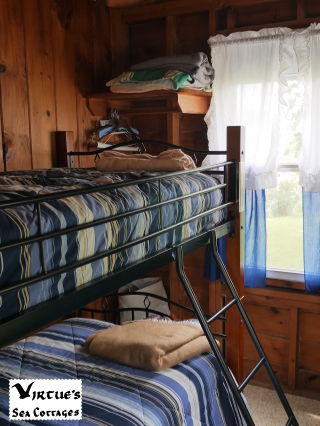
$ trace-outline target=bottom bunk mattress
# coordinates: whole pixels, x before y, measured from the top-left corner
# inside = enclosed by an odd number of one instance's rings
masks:
[[[57,275],[16,291],[5,294],[0,300],[0,321],[44,301],[68,291],[169,247],[210,228],[224,219],[224,210],[218,211],[139,244],[108,256],[108,250],[147,236],[161,229],[160,210],[156,208],[77,231],[45,240],[43,244],[44,259],[42,268],[40,243],[36,243],[1,251],[1,245],[18,241],[25,238],[39,235],[40,230],[37,206],[34,202],[27,205],[0,210],[0,287],[18,283],[29,278],[64,267],[97,254],[106,252],[106,257]],[[42,233],[59,231],[153,205],[159,201],[159,190],[158,181],[140,183],[116,189],[99,190],[99,186],[105,184],[130,181],[153,176],[155,174],[137,173],[120,173],[108,174],[89,169],[50,169],[25,172],[0,173],[0,201],[13,200],[22,200],[26,197],[55,193],[66,190],[94,187],[95,193],[74,196],[40,203]],[[219,189],[162,206],[162,221],[165,228],[221,205],[223,201],[223,191]],[[172,176],[161,180],[162,202],[213,187],[220,183],[218,179],[211,176],[196,172],[191,174]]]
[[[29,425],[34,424],[88,425],[141,426],[178,426],[182,425],[209,426],[243,426],[245,423],[218,364],[212,353],[208,353],[192,358],[169,369],[159,372],[148,372],[112,363],[85,353],[83,346],[86,338],[91,334],[114,325],[100,321],[79,318],[66,320],[4,349],[0,350],[0,424],[4,426],[19,424]],[[25,422],[9,421],[9,379],[82,379],[82,420],[78,421],[29,421]]]

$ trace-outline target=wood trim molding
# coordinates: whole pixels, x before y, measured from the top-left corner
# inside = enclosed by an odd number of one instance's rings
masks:
[[[237,291],[240,298],[244,295],[244,211],[238,211],[238,205],[228,206],[228,216],[232,212],[235,216],[235,238],[227,237],[227,253],[226,266],[230,277]],[[228,337],[226,340],[226,362],[240,384],[243,379],[244,339],[244,324],[242,323],[240,315],[237,309],[233,307],[226,312],[226,334]],[[235,160],[238,163],[244,161],[244,128],[239,126],[227,127],[227,161]],[[226,304],[230,301],[228,293]],[[241,196],[241,187],[240,189],[240,198]]]

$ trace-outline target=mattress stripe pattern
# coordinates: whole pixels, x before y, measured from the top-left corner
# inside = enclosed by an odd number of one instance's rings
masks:
[[[0,351],[0,424],[5,426],[12,425],[22,425],[23,422],[8,422],[8,380],[13,378],[30,379],[82,379],[82,409],[83,417],[78,425],[155,426],[245,426],[244,422],[213,354],[209,353],[191,359],[161,372],[147,372],[116,364],[90,355],[84,351],[83,345],[87,336],[99,330],[114,326],[105,322],[87,319],[70,319],[53,326]],[[54,421],[52,424],[64,426],[69,424],[75,425],[75,421]],[[50,420],[39,422],[25,422],[26,425],[50,424]]]
[[[218,211],[211,215],[191,222],[176,230],[151,239],[146,242],[63,274],[0,297],[0,320],[104,275],[181,241],[213,226],[224,218],[224,211]],[[44,241],[45,270],[50,271],[147,235],[160,229],[160,218],[159,209],[152,209],[141,213],[59,237]],[[123,188],[41,203],[41,222],[44,233],[63,229],[154,204],[158,199],[158,182],[141,184]],[[115,181],[129,181],[147,175],[138,173],[104,174],[94,170],[82,169],[50,169],[35,171],[0,174],[0,201],[11,199],[20,199],[28,195],[45,194],[73,188],[76,189],[91,186],[99,187],[98,181],[106,177]],[[0,286],[15,283],[42,273],[39,242],[0,253]],[[1,244],[19,240],[25,237],[38,235],[39,229],[36,205],[32,204],[0,211],[0,240]],[[213,192],[187,199],[164,206],[162,211],[163,225],[166,227],[222,204],[222,191],[218,190]],[[198,173],[191,175],[179,176],[163,179],[161,188],[163,201],[215,186],[219,181],[208,175]]]

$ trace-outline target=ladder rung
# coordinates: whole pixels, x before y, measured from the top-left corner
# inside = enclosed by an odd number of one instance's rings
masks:
[[[243,382],[238,388],[239,392],[243,392],[242,391],[248,383],[253,377],[259,369],[263,364],[265,362],[265,358],[262,358],[259,362],[254,368],[248,375]]]
[[[226,335],[224,334],[223,334],[212,332],[212,334],[215,338],[216,337],[223,339],[226,339]]]
[[[234,304],[236,303],[236,299],[234,299],[230,302],[220,310],[207,321],[208,325],[211,325],[212,321],[213,322],[226,311]]]
[[[286,426],[291,426],[293,419],[293,417],[291,416],[286,424]]]

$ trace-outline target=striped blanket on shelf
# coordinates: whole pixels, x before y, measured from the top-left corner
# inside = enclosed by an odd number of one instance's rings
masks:
[[[158,182],[141,184],[113,190],[99,192],[99,184],[131,180],[149,176],[145,173],[125,173],[109,174],[87,169],[50,169],[34,171],[0,174],[0,201],[16,199],[65,190],[82,188],[90,186],[96,187],[97,193],[41,203],[41,222],[44,233],[55,231],[151,205],[158,201]],[[205,230],[220,222],[224,217],[224,211],[218,211],[213,214],[192,222],[171,232],[166,233],[128,249],[38,283],[7,294],[0,298],[0,320],[4,319],[28,308],[121,268]],[[46,271],[51,271],[109,249],[145,236],[160,229],[160,216],[159,209],[152,209],[104,224],[44,241],[44,258]],[[0,252],[0,287],[39,275],[42,271],[39,242],[22,247]],[[0,211],[0,243],[5,244],[26,237],[39,235],[39,226],[36,205],[32,204],[26,206],[13,208]],[[162,208],[163,226],[167,227],[181,220],[190,218],[222,203],[222,191],[218,190],[212,192],[167,205]],[[196,173],[192,175],[178,176],[163,180],[161,188],[163,201],[215,186],[219,180],[207,175]]]
[[[69,319],[40,332],[5,349],[0,350],[0,424],[5,426],[21,424],[30,425],[42,425],[47,424],[66,426],[78,425],[152,426],[245,426],[244,422],[218,364],[214,356],[210,353],[195,357],[162,372],[148,372],[118,365],[90,355],[82,348],[86,339],[92,333],[112,326],[112,324],[86,319]],[[79,423],[72,421],[33,421],[22,423],[8,420],[9,400],[8,390],[9,380],[14,378],[27,379],[82,379],[82,419]]]

